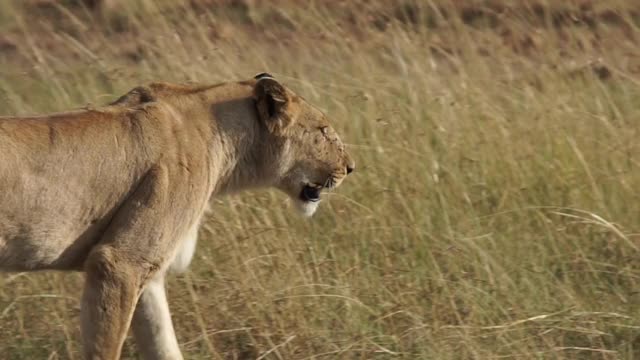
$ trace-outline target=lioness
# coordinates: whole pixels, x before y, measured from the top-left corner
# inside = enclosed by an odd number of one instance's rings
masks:
[[[211,196],[257,187],[275,187],[289,195],[303,214],[311,216],[317,208],[323,190],[337,187],[354,168],[354,162],[324,114],[264,72],[251,80],[207,86],[157,84],[136,88],[106,107],[36,117],[0,118],[0,268],[7,271],[58,270],[83,270],[87,275],[82,299],[81,320],[84,354],[87,359],[118,359],[130,322],[141,353],[147,359],[182,359],[172,325],[164,287],[164,277],[168,270],[183,271],[190,263],[195,247],[198,227]]]

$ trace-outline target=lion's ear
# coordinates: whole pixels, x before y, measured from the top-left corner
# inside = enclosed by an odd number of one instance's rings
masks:
[[[259,116],[261,120],[270,130],[274,131],[283,129],[289,124],[291,120],[286,112],[287,107],[289,102],[289,98],[284,87],[272,77],[268,74],[264,73],[256,76],[257,81],[254,90],[254,95]]]

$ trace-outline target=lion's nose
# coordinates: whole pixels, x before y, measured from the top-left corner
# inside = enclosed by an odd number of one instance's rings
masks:
[[[352,173],[355,169],[355,162],[353,158],[347,153],[346,154],[345,158],[346,168],[346,173],[348,174]]]
[[[352,173],[355,169],[355,163],[353,160],[346,165],[346,170],[347,174],[348,174]]]

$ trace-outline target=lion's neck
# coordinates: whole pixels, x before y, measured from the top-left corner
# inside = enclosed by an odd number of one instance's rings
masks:
[[[250,117],[245,114],[232,114],[236,117],[218,116],[217,127],[214,131],[214,142],[219,145],[212,147],[212,166],[219,180],[214,185],[213,194],[227,194],[253,188],[264,187],[271,185],[270,179],[274,178],[273,169],[268,160],[272,152],[270,148],[263,142],[265,130],[252,113]],[[246,99],[252,106],[254,100]]]

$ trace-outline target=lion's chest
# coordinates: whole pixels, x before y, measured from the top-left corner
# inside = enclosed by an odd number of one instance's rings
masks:
[[[178,242],[178,246],[169,267],[169,271],[179,273],[186,271],[191,262],[192,259],[195,252],[200,221],[197,221],[189,230],[182,239]]]

